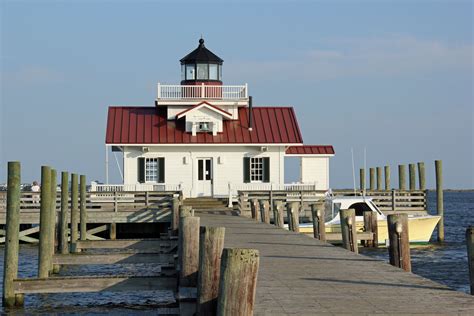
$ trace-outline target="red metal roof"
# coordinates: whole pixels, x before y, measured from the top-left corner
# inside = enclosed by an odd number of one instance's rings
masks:
[[[167,120],[166,108],[146,107],[119,107],[111,106],[108,111],[106,138],[106,144],[238,144],[246,144],[250,143],[263,144],[299,144],[303,142],[294,111],[292,107],[253,107],[253,131],[248,131],[248,108],[239,108],[239,120],[223,120],[223,132],[214,136],[209,133],[198,133],[195,137],[185,130],[185,119]]]
[[[329,154],[335,154],[335,152],[333,146],[329,145],[305,145],[303,146],[291,146],[287,149],[285,153],[288,155],[303,155],[308,154],[306,155]]]

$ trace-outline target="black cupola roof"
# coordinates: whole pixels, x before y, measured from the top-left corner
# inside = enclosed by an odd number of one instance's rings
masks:
[[[181,64],[200,63],[207,63],[222,64],[223,60],[219,57],[206,48],[204,44],[204,39],[201,38],[199,41],[199,46],[193,51],[184,57],[180,60]]]

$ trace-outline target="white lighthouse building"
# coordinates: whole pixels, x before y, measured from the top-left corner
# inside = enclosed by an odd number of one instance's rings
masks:
[[[335,154],[331,145],[304,145],[294,109],[290,107],[261,107],[253,105],[247,84],[237,85],[224,85],[222,81],[223,60],[205,47],[204,40],[200,38],[198,47],[180,60],[182,81],[179,85],[158,84],[157,96],[154,106],[145,107],[123,106],[109,106],[106,133],[106,146],[123,153],[123,187],[127,190],[182,190],[184,197],[210,196],[215,197],[227,197],[242,189],[277,190],[285,186],[284,179],[284,157],[301,157],[299,183],[310,185],[319,190],[326,190],[329,186],[329,159]]]

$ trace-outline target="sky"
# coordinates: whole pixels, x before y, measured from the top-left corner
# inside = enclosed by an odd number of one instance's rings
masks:
[[[0,48],[1,65],[0,156],[0,183],[6,181],[6,162],[13,160],[22,161],[22,183],[40,179],[40,165],[51,165],[57,169],[86,174],[88,178],[104,181],[105,132],[107,107],[111,105],[154,105],[157,82],[175,84],[180,82],[180,59],[195,48],[202,34],[209,49],[224,59],[223,84],[248,84],[255,105],[292,105],[295,109],[305,144],[332,144],[337,154],[330,160],[330,185],[334,188],[351,188],[353,184],[351,149],[354,153],[355,171],[364,166],[364,148],[367,153],[367,168],[388,165],[392,167],[392,184],[397,184],[397,164],[425,162],[428,188],[434,188],[434,160],[443,160],[444,184],[445,188],[474,188],[473,1],[212,1],[14,1],[0,0],[1,19]],[[290,159],[287,163],[286,182],[298,181],[298,162]],[[120,183],[120,178],[111,155],[111,182]]]

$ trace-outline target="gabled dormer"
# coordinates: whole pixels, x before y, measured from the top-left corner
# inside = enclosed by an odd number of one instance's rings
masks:
[[[176,114],[176,120],[185,119],[185,131],[195,136],[199,133],[212,133],[214,136],[223,131],[223,120],[227,119],[229,120],[233,119],[232,114],[216,106],[204,101],[197,105],[189,108],[181,112]]]

